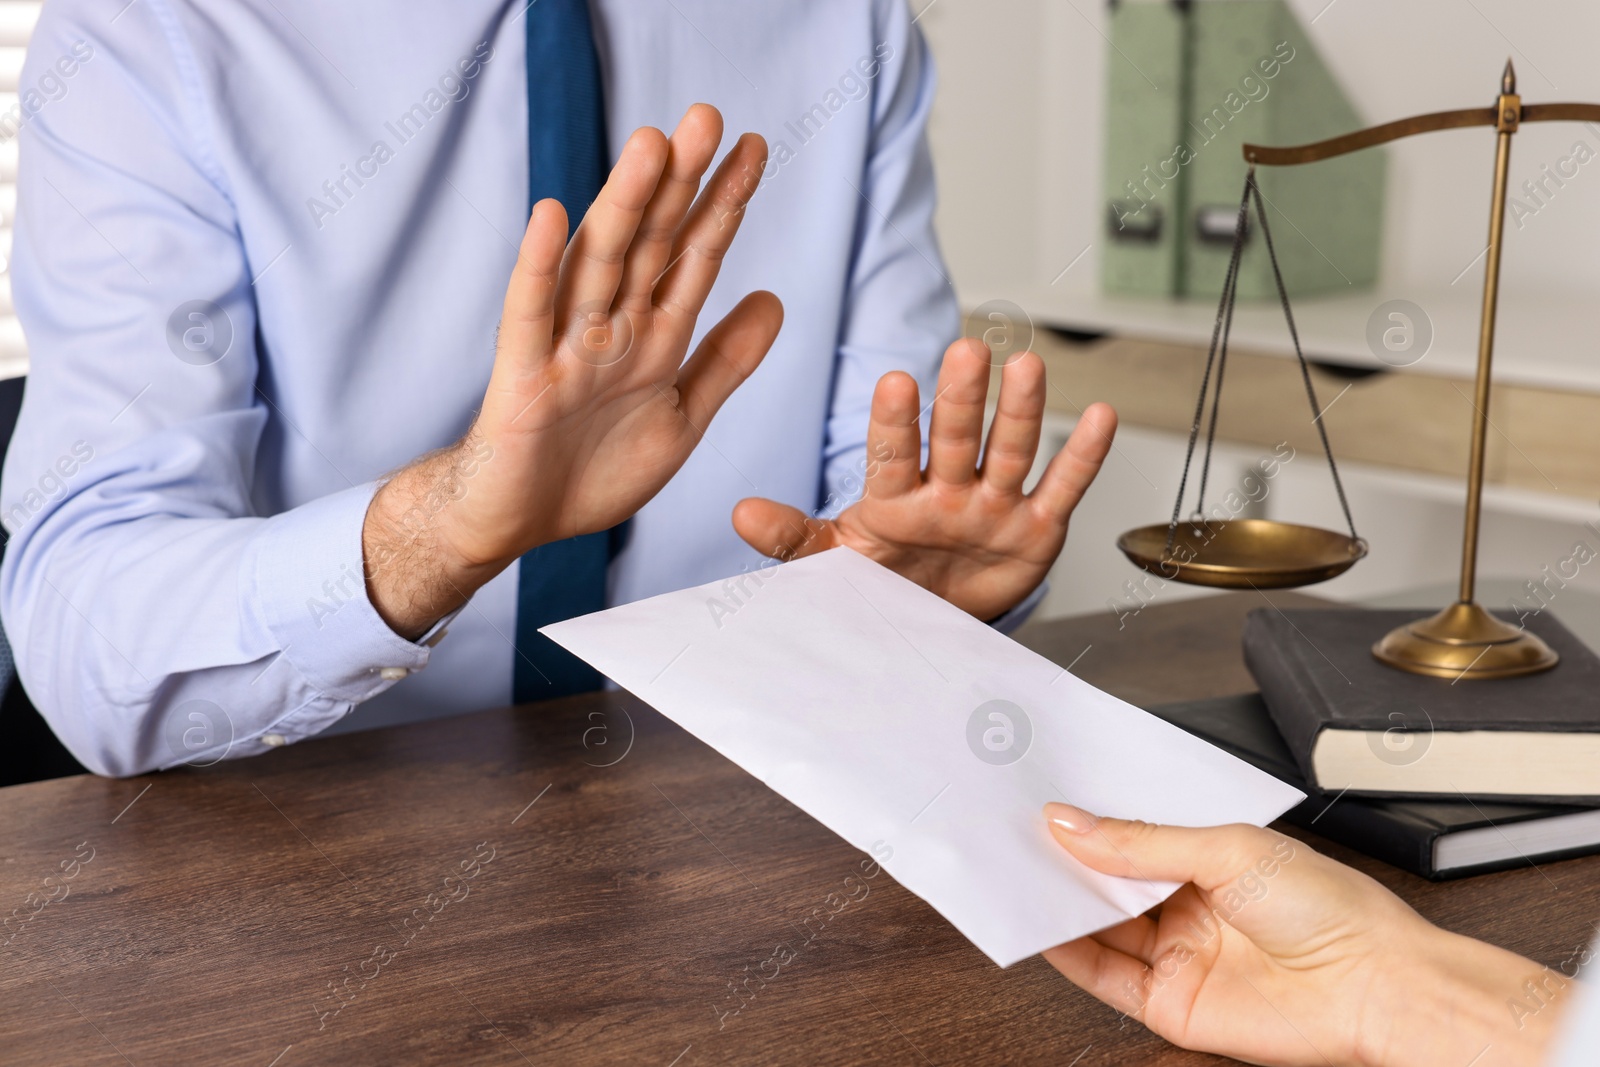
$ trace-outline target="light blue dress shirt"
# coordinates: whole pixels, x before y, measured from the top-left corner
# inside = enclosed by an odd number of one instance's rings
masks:
[[[363,591],[360,528],[377,479],[466,430],[490,374],[498,312],[525,220],[528,176],[522,0],[345,0],[50,0],[31,43],[21,84],[49,88],[24,95],[13,289],[32,355],[26,401],[0,486],[0,513],[11,536],[0,578],[0,604],[27,690],[68,748],[93,771],[122,776],[178,763],[258,753],[333,728],[364,728],[508,703],[517,567],[483,587],[436,644],[406,642],[381,621]],[[935,83],[930,58],[903,0],[595,0],[613,156],[636,126],[671,128],[692,101],[714,102],[732,135],[752,129],[768,138],[773,158],[700,322],[702,333],[750,289],[769,288],[785,302],[786,325],[762,368],[728,404],[682,472],[637,516],[630,544],[611,567],[610,598],[618,603],[724,577],[759,561],[731,530],[730,511],[742,496],[764,495],[809,509],[859,493],[871,387],[886,370],[907,369],[930,391],[942,349],[958,332],[957,306],[932,233],[934,190],[924,128]]]
[[[1581,951],[1582,969],[1573,974],[1572,960],[1564,961],[1555,974],[1543,976],[1538,980],[1546,992],[1561,992],[1562,1013],[1549,1063],[1551,1067],[1592,1067],[1600,1057],[1600,973],[1592,961],[1600,957],[1600,940]],[[1521,1006],[1537,1009],[1540,1005],[1531,999]]]

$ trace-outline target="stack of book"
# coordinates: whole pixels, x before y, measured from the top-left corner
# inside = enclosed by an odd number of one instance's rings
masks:
[[[1557,667],[1541,674],[1498,680],[1455,681],[1414,675],[1383,666],[1369,653],[1373,640],[1420,613],[1404,611],[1261,609],[1251,614],[1244,632],[1244,655],[1261,693],[1153,708],[1152,712],[1307,792],[1308,800],[1284,817],[1298,826],[1430,879],[1453,878],[1600,851],[1600,659],[1548,612],[1523,620],[1562,657]]]

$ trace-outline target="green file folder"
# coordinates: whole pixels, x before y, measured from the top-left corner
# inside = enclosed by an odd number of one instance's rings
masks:
[[[1106,220],[1102,286],[1108,294],[1217,297],[1223,285],[1245,171],[1241,144],[1300,144],[1352,131],[1363,123],[1283,0],[1213,0],[1179,3],[1149,1],[1114,4],[1107,79]],[[1286,285],[1296,296],[1368,286],[1377,278],[1386,158],[1380,148],[1301,167],[1261,167],[1257,172]],[[1250,218],[1237,295],[1244,301],[1277,295],[1254,217]]]
[[[1107,138],[1105,158],[1105,222],[1107,245],[1102,256],[1103,284],[1107,292],[1152,296],[1180,296],[1175,218],[1179,217],[1176,183],[1156,172],[1157,163],[1172,153],[1174,135],[1182,124],[1179,54],[1184,45],[1184,18],[1167,3],[1120,4],[1113,17],[1113,50],[1107,72],[1107,97],[1112,135]]]

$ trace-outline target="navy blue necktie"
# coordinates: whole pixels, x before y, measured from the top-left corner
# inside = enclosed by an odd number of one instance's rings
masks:
[[[562,203],[569,217],[569,238],[603,185],[608,171],[603,97],[597,56],[586,0],[537,0],[526,9],[530,175],[530,207],[541,199],[554,198]],[[536,631],[541,626],[604,608],[611,535],[600,532],[542,546],[524,555],[520,561],[513,683],[513,701],[521,703],[595,690],[602,686],[599,673]]]

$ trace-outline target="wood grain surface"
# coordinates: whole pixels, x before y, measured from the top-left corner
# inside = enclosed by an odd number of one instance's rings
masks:
[[[1191,1065],[1223,1061],[1175,1049],[1075,989],[1037,958],[1002,971],[866,857],[634,698],[612,693],[302,743],[264,757],[123,780],[80,777],[0,789],[0,916],[0,1063],[158,1064],[209,1063],[289,1067],[307,1064],[910,1064]],[[1196,698],[1252,689],[1238,652],[1239,627],[1258,593],[1149,607],[1121,628],[1109,613],[1040,625],[1020,635],[1027,643],[1094,683],[1137,703]],[[1434,921],[1557,965],[1585,944],[1600,907],[1600,859],[1578,860],[1436,885],[1307,838],[1373,874]],[[1308,600],[1274,593],[1284,607]]]

